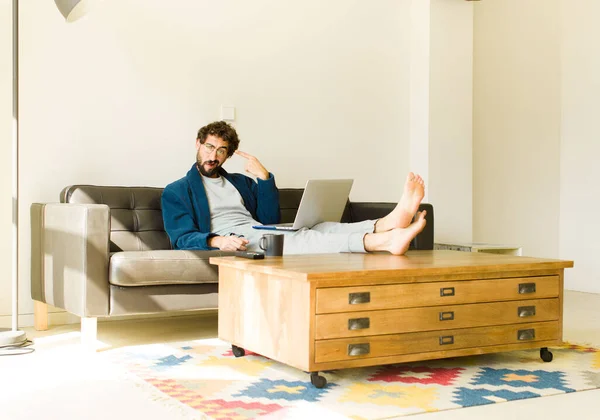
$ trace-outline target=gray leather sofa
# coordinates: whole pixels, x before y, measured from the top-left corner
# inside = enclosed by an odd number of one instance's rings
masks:
[[[82,337],[86,340],[95,340],[98,317],[197,310],[217,307],[218,268],[208,263],[209,256],[232,255],[221,251],[191,251],[173,250],[163,226],[160,198],[163,188],[75,185],[65,188],[60,195],[60,203],[34,203],[31,207],[31,295],[35,303],[35,322],[37,330],[47,328],[47,304],[63,309],[82,318]],[[351,222],[382,217],[394,208],[395,203],[348,202],[342,221]],[[302,195],[303,189],[280,189],[280,204],[283,223],[293,221]],[[427,211],[427,227],[413,242],[412,247],[418,249],[433,249],[433,207],[428,204],[421,204]]]

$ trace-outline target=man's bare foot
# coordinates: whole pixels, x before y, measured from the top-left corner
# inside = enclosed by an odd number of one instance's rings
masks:
[[[375,226],[375,232],[386,232],[398,228],[404,228],[408,226],[419,208],[421,201],[425,195],[425,182],[421,176],[409,172],[404,183],[404,191],[395,209],[388,215],[378,220]]]
[[[365,247],[366,251],[387,251],[395,255],[403,255],[409,248],[411,242],[424,228],[426,224],[425,216],[427,211],[418,212],[415,222],[404,228],[396,228],[386,232],[367,234],[364,239]]]

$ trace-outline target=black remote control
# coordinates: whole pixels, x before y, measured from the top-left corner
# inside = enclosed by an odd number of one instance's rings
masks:
[[[264,259],[265,256],[264,253],[247,251],[236,251],[234,256],[250,259],[255,259],[253,260],[260,259]]]

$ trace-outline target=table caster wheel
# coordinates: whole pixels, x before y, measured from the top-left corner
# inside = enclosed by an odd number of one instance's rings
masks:
[[[232,346],[232,351],[235,357],[241,357],[245,355],[245,351],[243,348],[233,345]]]
[[[547,347],[545,347],[540,349],[540,355],[541,359],[545,362],[550,362],[553,360],[553,356],[552,352],[549,351]]]
[[[317,372],[311,372],[310,374],[311,384],[317,388],[323,388],[326,386],[327,382],[326,378],[324,376],[320,376]]]

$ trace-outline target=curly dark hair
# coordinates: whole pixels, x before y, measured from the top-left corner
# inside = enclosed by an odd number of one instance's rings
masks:
[[[216,121],[205,126],[199,129],[197,136],[197,138],[203,145],[209,135],[213,135],[223,140],[228,142],[228,153],[227,157],[231,157],[238,148],[240,140],[239,139],[236,130],[230,125],[224,121]]]

